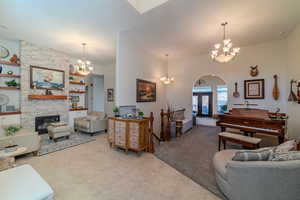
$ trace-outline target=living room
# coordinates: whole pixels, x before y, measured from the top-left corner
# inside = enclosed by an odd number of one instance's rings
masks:
[[[298,199],[300,195],[300,163],[297,148],[300,138],[298,131],[300,75],[298,67],[300,46],[300,2],[295,0],[233,1],[220,2],[205,0],[156,0],[150,1],[116,0],[69,1],[3,0],[0,4],[0,167],[0,181],[4,186],[0,190],[4,200],[33,199],[226,199],[234,200],[245,199]]]

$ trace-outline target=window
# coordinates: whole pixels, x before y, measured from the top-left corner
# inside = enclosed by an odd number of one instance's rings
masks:
[[[212,92],[212,88],[210,86],[206,86],[204,87],[195,87],[193,88],[193,92]]]
[[[217,86],[217,105],[218,113],[223,113],[227,111],[228,103],[228,90],[227,86]]]

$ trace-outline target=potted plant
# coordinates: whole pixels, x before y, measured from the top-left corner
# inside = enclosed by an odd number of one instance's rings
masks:
[[[14,80],[10,80],[12,81],[6,81],[5,84],[9,87],[15,87],[19,88],[20,86],[21,85]]]
[[[140,111],[138,113],[139,118],[142,119],[143,119],[144,115],[144,112]]]
[[[114,107],[113,110],[113,112],[115,117],[119,117],[119,108],[118,107]]]
[[[5,128],[6,137],[7,136],[12,136],[21,129],[21,126],[15,125],[11,125]]]

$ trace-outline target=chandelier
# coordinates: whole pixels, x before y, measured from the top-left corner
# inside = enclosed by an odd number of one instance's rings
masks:
[[[214,45],[214,50],[211,51],[211,58],[215,61],[219,62],[220,63],[226,63],[230,61],[237,56],[240,50],[241,49],[237,47],[233,48],[233,45],[230,39],[226,38],[226,34],[225,29],[226,25],[228,25],[228,22],[225,22],[221,24],[223,27],[223,41]]]
[[[160,77],[160,81],[161,81],[166,85],[167,85],[173,82],[174,80],[174,78],[173,77],[169,77],[168,72],[168,54],[166,54],[167,64],[167,75],[161,78]]]
[[[76,68],[76,72],[83,75],[87,75],[91,72],[93,71],[93,66],[92,68],[91,63],[90,61],[86,59],[86,45],[87,45],[86,43],[82,43],[83,53],[83,58],[78,60],[77,63]]]

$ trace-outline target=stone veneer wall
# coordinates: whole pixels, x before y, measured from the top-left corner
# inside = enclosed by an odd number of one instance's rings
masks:
[[[68,118],[69,112],[68,113],[69,104],[68,100],[29,100],[28,95],[33,93],[30,87],[30,65],[56,69],[63,70],[65,71],[65,91],[59,91],[53,90],[53,94],[63,94],[68,96],[69,90],[69,79],[68,81],[69,66],[75,59],[60,52],[48,48],[40,47],[25,41],[21,41],[20,49],[21,69],[21,123],[23,127],[33,129],[35,128],[35,116],[60,115],[62,121],[68,122]],[[45,90],[38,90],[38,92],[44,94]]]

